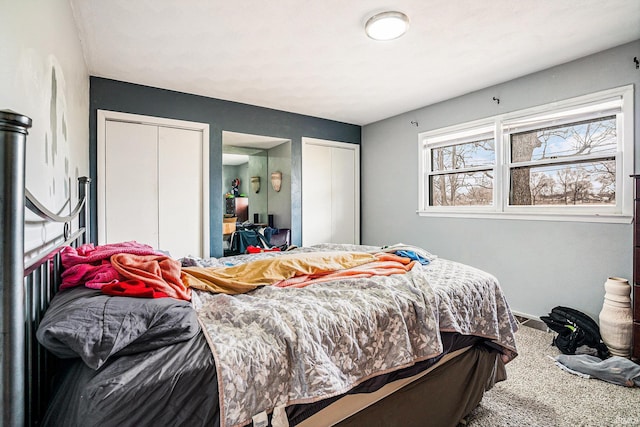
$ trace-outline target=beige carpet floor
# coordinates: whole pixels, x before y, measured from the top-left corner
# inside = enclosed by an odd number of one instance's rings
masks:
[[[491,390],[486,393],[480,405],[467,418],[467,425],[471,427],[523,426],[640,426],[640,388],[627,388],[592,378],[585,379],[561,370],[548,356],[554,356],[561,353],[556,347],[551,345],[554,334],[522,325],[516,335],[519,356],[507,365],[508,379],[498,384]]]

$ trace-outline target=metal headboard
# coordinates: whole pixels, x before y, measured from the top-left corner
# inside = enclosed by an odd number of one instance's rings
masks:
[[[1,426],[37,426],[45,411],[52,385],[54,359],[36,340],[35,333],[42,317],[57,289],[61,272],[60,251],[64,246],[87,243],[89,234],[88,190],[90,179],[85,177],[79,178],[78,203],[69,215],[64,216],[47,210],[25,187],[25,153],[26,137],[32,122],[28,117],[9,110],[0,110],[0,164],[2,168],[0,175],[0,269],[1,349],[2,369],[0,379],[3,394]],[[63,235],[29,252],[28,261],[24,250],[25,206],[46,222],[64,223]],[[78,231],[71,230],[74,219],[78,217]]]

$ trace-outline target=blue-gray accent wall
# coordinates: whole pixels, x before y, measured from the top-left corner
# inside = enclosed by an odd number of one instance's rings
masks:
[[[442,257],[469,264],[494,274],[500,281],[512,308],[519,312],[536,316],[544,315],[556,305],[564,305],[580,309],[597,319],[602,306],[604,293],[603,284],[609,275],[632,279],[632,257],[633,245],[632,224],[538,221],[468,218],[422,217],[416,213],[418,207],[418,133],[617,87],[635,84],[635,172],[639,171],[640,147],[640,72],[633,61],[633,57],[640,57],[640,40],[633,42],[520,78],[383,120],[363,127],[361,158],[361,239],[364,244],[391,244],[399,242],[420,246]],[[468,78],[473,79],[473,70],[469,70]],[[501,99],[499,104],[493,101],[493,96]]]
[[[361,144],[361,126],[239,103],[97,77],[90,77],[90,143],[89,148],[92,194],[97,194],[97,110],[106,110],[205,123],[210,125],[210,247],[212,256],[222,256],[222,224],[223,210],[221,194],[222,190],[222,130],[275,137],[291,140],[291,217],[292,243],[301,245],[301,137],[308,137]],[[92,197],[92,241],[97,241],[97,200]]]

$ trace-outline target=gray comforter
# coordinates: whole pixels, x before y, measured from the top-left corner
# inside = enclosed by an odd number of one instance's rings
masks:
[[[504,351],[506,359],[515,356],[514,332],[516,327],[497,280],[491,275],[468,266],[430,256],[431,263],[407,274],[367,279],[348,279],[296,289],[262,288],[247,294],[233,297],[196,292],[197,314],[188,302],[168,298],[156,300],[105,296],[94,290],[79,288],[61,292],[56,296],[38,331],[38,338],[51,352],[70,361],[42,425],[89,426],[156,425],[229,426],[249,423],[254,415],[290,404],[312,402],[342,393],[369,378],[407,366],[440,353],[443,349],[438,330],[452,331],[489,338]],[[196,265],[205,266],[237,264],[257,258],[279,256],[276,252],[197,261]],[[353,250],[376,251],[374,247],[326,245],[303,250]]]
[[[504,348],[506,360],[515,356],[514,332],[516,325],[497,280],[491,275],[471,267],[434,257],[428,266],[417,266],[407,274],[367,279],[344,279],[297,289],[265,287],[243,295],[231,296],[198,292],[195,307],[216,361],[220,401],[221,425],[228,427],[249,424],[254,416],[280,409],[290,404],[312,402],[343,393],[368,378],[405,367],[443,352],[438,330],[453,331],[490,338]],[[325,245],[304,250],[376,250],[371,247]],[[259,254],[225,260],[232,264],[278,254]]]
[[[170,298],[151,299],[107,296],[97,290],[78,287],[57,293],[45,315],[36,335],[43,346],[64,361],[55,364],[51,361],[49,368],[55,371],[58,381],[42,425],[71,427],[170,426],[217,426],[219,420],[215,365],[214,360],[201,332],[197,317],[189,302]]]

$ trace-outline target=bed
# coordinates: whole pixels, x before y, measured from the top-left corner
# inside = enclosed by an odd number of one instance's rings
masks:
[[[60,256],[89,244],[83,236],[87,225],[84,179],[78,211],[78,231],[72,234],[66,226],[64,240],[50,246],[25,268],[23,249],[14,243],[3,247],[3,261],[17,271],[4,277],[3,324],[3,355],[4,425],[110,425],[269,426],[456,425],[479,403],[485,390],[506,377],[503,365],[517,356],[514,334],[517,326],[496,278],[486,272],[432,255],[421,248],[406,246],[319,245],[282,252],[269,252],[216,259],[185,258],[179,261],[180,274],[191,274],[232,271],[238,280],[240,269],[256,273],[258,266],[321,262],[354,263],[333,272],[350,271],[349,275],[310,275],[307,282],[282,280],[239,292],[210,291],[207,282],[187,281],[190,298],[138,298],[105,294],[104,290],[77,286],[59,291],[62,270]],[[4,186],[5,200],[13,200],[18,218],[3,218],[19,241],[23,230],[23,179]],[[405,273],[362,272],[363,267],[389,261],[393,255],[404,259]],[[13,117],[3,131],[16,146],[24,145],[27,123]],[[15,174],[24,176],[23,164],[12,158]],[[32,271],[45,271],[35,279],[24,279]],[[40,282],[41,275],[52,279],[45,289]],[[20,300],[18,314],[11,301]],[[416,257],[409,264],[406,254]]]

